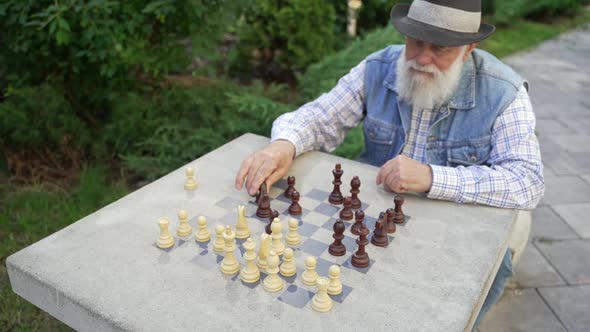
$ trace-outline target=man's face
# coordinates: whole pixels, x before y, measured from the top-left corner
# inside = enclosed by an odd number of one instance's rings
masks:
[[[466,51],[464,47],[448,47],[435,45],[408,37],[406,37],[406,48],[405,52],[406,56],[406,60],[415,60],[418,65],[425,67],[430,67],[435,66],[439,71],[444,72],[448,70],[458,57],[463,57],[462,61],[465,61],[475,46],[475,44],[468,45]],[[423,71],[413,68],[412,70],[418,74],[432,76],[432,73]]]

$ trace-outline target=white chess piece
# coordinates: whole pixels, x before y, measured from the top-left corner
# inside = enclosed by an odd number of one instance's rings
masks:
[[[327,291],[329,280],[325,277],[319,277],[317,281],[317,286],[318,290],[312,299],[311,302],[312,309],[318,312],[326,312],[330,311],[333,306],[333,300],[329,296]]]
[[[292,249],[290,248],[286,248],[283,255],[283,262],[280,266],[280,274],[284,276],[288,277],[292,276],[296,274],[296,268],[295,264],[293,260],[293,256],[294,254]]]
[[[184,187],[187,190],[193,190],[197,188],[197,183],[194,176],[194,171],[192,167],[187,167],[186,172],[185,170],[186,178],[186,179]]]
[[[331,265],[328,272],[329,276],[329,283],[327,291],[329,295],[337,295],[341,293],[343,288],[342,284],[340,280],[340,275],[341,271],[339,266],[337,265]]]
[[[317,263],[317,259],[313,256],[308,256],[305,261],[305,265],[306,271],[303,272],[301,277],[301,281],[306,285],[315,285],[317,282],[318,278],[318,274],[315,270]]]
[[[247,221],[245,217],[245,206],[243,205],[239,205],[238,208],[238,215],[236,227],[236,238],[240,239],[244,239],[249,237],[250,236],[250,232],[249,227]]]
[[[210,240],[210,234],[207,228],[207,219],[203,216],[199,216],[197,219],[197,223],[199,228],[196,234],[195,233],[195,238],[197,242],[206,242]]]
[[[225,247],[225,243],[223,238],[224,226],[222,225],[216,225],[215,229],[216,237],[216,238],[213,245],[213,250],[216,252],[223,252]]]
[[[279,218],[275,218],[271,224],[271,235],[272,239],[271,250],[275,251],[275,252],[278,256],[282,255],[285,248],[285,246],[282,240],[282,226]]]
[[[255,247],[256,249],[256,243],[249,237],[242,245],[246,251],[243,256],[247,264],[242,269],[240,273],[240,278],[243,282],[248,283],[253,283],[257,282],[260,278],[260,271],[254,262],[256,258]]]
[[[164,249],[172,247],[175,243],[174,237],[170,234],[169,230],[169,226],[170,222],[168,219],[164,218],[160,218],[158,222],[159,223],[160,233],[159,237],[157,241],[157,246],[160,248]]]
[[[179,225],[177,229],[177,234],[179,237],[183,237],[190,236],[192,233],[192,228],[188,222],[188,215],[186,211],[181,209],[178,213]]]
[[[258,255],[257,266],[261,269],[259,270],[265,271],[267,267],[267,259],[270,251],[271,243],[271,238],[269,234],[263,233],[261,236],[261,244]]]
[[[235,232],[231,231],[231,226],[227,226],[223,236],[225,244],[225,254],[220,266],[221,272],[227,275],[232,275],[236,273],[240,270],[240,266],[234,254],[235,246]]]
[[[285,241],[287,245],[294,246],[298,245],[301,241],[301,237],[298,233],[298,220],[293,218],[290,218],[288,222],[289,230],[286,236]]]
[[[284,286],[284,281],[278,276],[279,268],[278,269],[279,262],[279,258],[277,254],[271,249],[269,256],[267,260],[268,266],[266,271],[268,276],[264,279],[263,284],[264,289],[270,292],[276,292],[281,290]]]

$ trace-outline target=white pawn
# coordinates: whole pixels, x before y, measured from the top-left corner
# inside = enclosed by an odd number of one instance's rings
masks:
[[[175,243],[175,241],[172,235],[170,234],[169,229],[169,225],[170,223],[168,219],[164,218],[160,218],[158,222],[159,224],[160,229],[160,233],[159,237],[157,241],[157,246],[160,248],[164,249],[172,247]]]
[[[290,248],[286,248],[283,255],[283,262],[280,266],[280,274],[284,276],[288,277],[292,276],[296,274],[296,268],[295,264],[293,260],[293,256],[294,254],[292,249]]]
[[[279,262],[279,258],[277,254],[271,249],[269,256],[267,260],[268,266],[266,271],[268,276],[264,279],[263,284],[264,289],[270,292],[276,292],[281,290],[284,286],[284,281],[278,276],[279,268],[278,269]]]
[[[221,272],[227,275],[232,275],[236,273],[240,270],[240,266],[234,254],[235,246],[235,232],[231,231],[231,226],[227,226],[223,236],[225,244],[225,255],[221,263]]]
[[[186,181],[184,187],[187,190],[193,190],[197,188],[197,183],[194,176],[194,171],[192,167],[188,167],[185,172],[186,174]]]
[[[210,240],[210,234],[207,228],[207,221],[205,217],[200,215],[197,219],[197,223],[199,228],[196,234],[195,233],[195,238],[197,242],[206,242]]]
[[[285,246],[282,240],[282,226],[279,218],[275,218],[272,223],[271,226],[271,233],[272,241],[271,250],[275,251],[275,252],[278,256],[282,255],[285,248]]]
[[[312,309],[318,312],[326,312],[330,311],[333,306],[333,300],[329,296],[327,291],[329,280],[325,277],[320,277],[317,281],[317,286],[318,290],[312,299],[311,302]]]
[[[242,246],[243,246],[246,251],[243,256],[246,262],[245,267],[241,270],[240,274],[240,278],[243,282],[248,283],[253,283],[257,282],[260,278],[260,271],[254,262],[256,258],[255,247],[256,249],[256,243],[249,237]]]
[[[247,221],[245,217],[245,206],[243,205],[239,205],[238,208],[238,215],[236,227],[236,238],[240,239],[244,239],[249,237],[250,236],[250,232]]]
[[[257,266],[263,271],[267,269],[267,260],[270,250],[271,242],[271,238],[269,234],[263,233],[261,236],[261,244],[258,255]]]
[[[192,228],[188,222],[188,215],[186,211],[181,209],[178,213],[179,225],[177,229],[177,235],[181,237],[191,236],[192,232]]]
[[[305,265],[306,271],[303,272],[301,277],[301,281],[306,285],[315,285],[317,282],[318,278],[318,274],[315,270],[317,263],[317,259],[313,256],[308,256],[305,261]]]
[[[224,226],[222,225],[216,225],[215,229],[216,237],[216,238],[213,245],[213,250],[216,252],[222,252],[224,251],[225,243],[223,238]]]
[[[343,288],[342,284],[340,280],[340,273],[341,271],[339,266],[337,265],[331,265],[328,272],[329,276],[329,283],[327,291],[329,295],[337,295],[341,293]]]
[[[290,218],[288,222],[289,230],[286,236],[285,241],[287,245],[294,246],[300,244],[301,240],[300,236],[298,233],[298,220],[293,218]]]

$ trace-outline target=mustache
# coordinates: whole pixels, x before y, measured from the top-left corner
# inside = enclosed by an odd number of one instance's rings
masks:
[[[436,75],[440,75],[442,72],[434,65],[428,65],[424,66],[417,63],[415,59],[413,59],[407,61],[406,65],[410,68],[415,70],[433,74]]]

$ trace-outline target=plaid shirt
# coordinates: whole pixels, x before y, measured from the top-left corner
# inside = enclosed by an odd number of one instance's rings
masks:
[[[544,184],[539,146],[534,132],[535,118],[529,96],[525,88],[521,86],[516,98],[496,120],[492,130],[492,150],[487,161],[491,166],[478,165],[453,167],[430,165],[432,169],[433,181],[427,197],[454,201],[461,203],[476,203],[507,208],[533,209],[544,193]],[[331,91],[304,105],[296,111],[281,115],[273,124],[271,140],[285,139],[295,145],[297,155],[313,150],[331,151],[343,142],[348,130],[358,125],[363,120],[363,103],[365,62],[363,61],[342,78]],[[426,145],[429,132],[436,111],[414,109],[412,113],[412,121],[402,153],[407,156],[422,163],[426,163]]]

